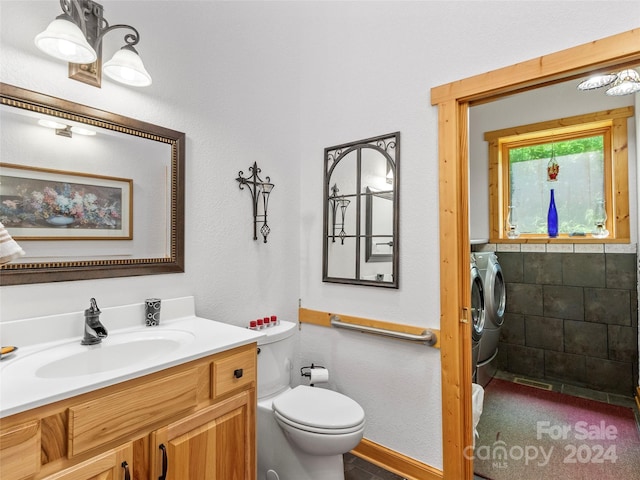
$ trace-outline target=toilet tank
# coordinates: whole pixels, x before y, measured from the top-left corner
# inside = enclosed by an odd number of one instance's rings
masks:
[[[279,325],[269,327],[261,331],[265,336],[258,340],[258,389],[257,394],[260,399],[281,392],[290,386],[295,346],[296,323],[281,321]]]

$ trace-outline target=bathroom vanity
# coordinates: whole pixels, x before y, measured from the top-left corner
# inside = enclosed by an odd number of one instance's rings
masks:
[[[132,365],[105,372],[74,374],[41,369],[31,377],[13,381],[18,371],[28,369],[32,358],[42,355],[41,349],[32,353],[29,346],[22,365],[18,357],[9,361],[3,360],[0,372],[3,378],[0,429],[0,475],[3,480],[41,479],[54,480],[148,480],[201,480],[256,479],[256,454],[255,437],[257,333],[217,322],[188,316],[143,330],[151,337],[170,336],[174,331],[191,332],[195,335],[189,343],[153,360],[131,361]],[[40,397],[28,393],[36,384],[50,391]],[[48,349],[49,358],[68,344],[64,343]],[[6,389],[10,387],[24,390],[14,396]],[[83,386],[79,376],[92,385]],[[126,330],[112,336],[132,334]]]

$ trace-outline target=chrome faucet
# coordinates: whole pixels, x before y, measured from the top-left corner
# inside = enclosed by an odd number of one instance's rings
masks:
[[[106,329],[99,320],[99,316],[101,312],[97,305],[95,298],[90,298],[90,308],[84,311],[85,318],[84,337],[80,344],[85,345],[93,345],[101,343],[102,339],[103,338],[107,337],[108,333]]]

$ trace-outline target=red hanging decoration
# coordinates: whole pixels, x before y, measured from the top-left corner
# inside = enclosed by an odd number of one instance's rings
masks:
[[[553,145],[552,146],[552,154],[547,166],[547,171],[548,181],[552,182],[553,181],[557,181],[557,177],[559,173],[559,165],[556,160]]]

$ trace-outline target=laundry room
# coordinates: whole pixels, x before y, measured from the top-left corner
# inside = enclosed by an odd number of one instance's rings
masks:
[[[634,397],[638,383],[638,180],[636,144],[639,130],[638,94],[618,94],[615,83],[600,85],[578,78],[472,105],[469,110],[469,208],[472,309],[472,346],[473,370],[474,472],[478,478],[527,480],[541,478],[540,467],[549,478],[634,478],[638,468],[636,439],[640,418]],[[576,446],[578,428],[586,422],[616,428],[616,438],[609,442],[594,440],[604,450],[615,453],[615,459],[599,464],[584,459],[573,469],[570,457],[550,459],[554,447],[568,453],[573,448],[592,449],[587,443]],[[545,425],[572,431],[559,445],[544,432]],[[536,448],[536,465],[519,460],[518,447]],[[548,459],[540,459],[546,450]]]
[[[487,368],[483,368],[483,337],[480,341],[476,381],[483,386],[498,372],[535,379],[545,383],[557,382],[606,394],[632,396],[638,381],[638,341],[637,262],[638,210],[636,159],[636,142],[638,115],[634,110],[635,95],[612,96],[601,89],[582,91],[577,88],[578,79],[520,93],[471,107],[469,119],[470,179],[470,231],[472,259],[489,252],[496,257],[504,282],[505,306],[496,350]],[[614,111],[618,112],[626,133],[623,148],[613,147],[612,170],[600,174],[601,192],[566,184],[574,180],[586,169],[570,165],[570,156],[562,152],[562,143],[577,132],[577,126],[567,131],[567,125],[594,120]],[[535,131],[545,132],[551,148],[533,174],[540,178],[537,192],[529,185],[516,185],[512,179],[503,187],[503,176],[496,171],[509,141],[521,147],[532,144],[534,133],[516,139],[516,134]],[[560,234],[547,231],[548,213],[554,190]],[[597,201],[606,202],[611,204],[605,211],[602,237],[597,230]],[[566,220],[570,208],[586,211],[584,225]],[[527,222],[540,228],[540,235],[519,235]],[[485,305],[484,334],[497,326],[490,321],[491,310]],[[607,186],[607,175],[615,176],[624,189]],[[501,203],[502,188],[515,199]],[[593,183],[599,172],[589,171],[587,182]],[[615,156],[622,150],[625,156],[624,162]],[[624,163],[624,179],[617,163]],[[500,294],[494,291],[485,302]]]

